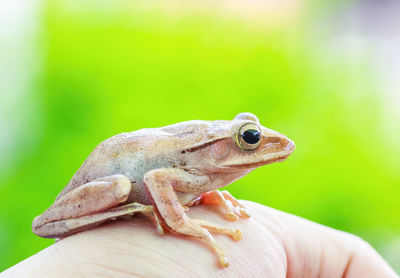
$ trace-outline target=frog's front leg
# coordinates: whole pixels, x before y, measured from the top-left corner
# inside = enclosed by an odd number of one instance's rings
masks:
[[[139,212],[151,217],[153,212],[153,207],[144,205],[137,203],[133,203],[122,206],[118,206],[127,200],[131,189],[131,183],[127,178],[121,175],[114,175],[95,180],[80,186],[72,190],[56,200],[53,205],[39,216],[35,218],[32,224],[32,229],[34,233],[40,236],[50,238],[56,238],[63,237],[85,230],[89,229],[108,220],[113,220],[119,217],[133,214]]]
[[[244,206],[240,204],[238,200],[231,195],[228,191],[213,190],[213,191],[206,192],[201,195],[199,199],[195,200],[194,204],[209,205],[216,205],[220,206],[224,210],[224,214],[227,219],[233,221],[237,220],[241,217],[250,217],[249,213],[244,207]]]
[[[192,219],[187,216],[182,206],[179,202],[174,189],[180,191],[186,188],[190,190],[196,187],[200,188],[209,182],[209,177],[194,175],[180,169],[168,169],[159,169],[153,170],[145,174],[144,179],[145,184],[153,200],[156,210],[161,217],[165,225],[172,231],[178,234],[188,235],[199,238],[213,250],[219,256],[219,262],[221,266],[228,266],[229,264],[225,254],[216,242],[208,230],[215,232],[223,233],[229,235],[236,240],[240,239],[241,233],[238,229],[231,229],[227,228],[201,220]]]

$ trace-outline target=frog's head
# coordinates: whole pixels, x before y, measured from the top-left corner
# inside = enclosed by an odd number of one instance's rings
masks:
[[[244,174],[260,166],[285,160],[293,151],[295,147],[294,143],[284,135],[260,125],[258,118],[254,115],[250,113],[240,113],[231,121],[214,121],[202,128],[202,132],[207,140],[204,139],[196,145],[186,149],[185,152],[189,152],[196,153],[197,163],[201,168],[213,173],[243,172]]]

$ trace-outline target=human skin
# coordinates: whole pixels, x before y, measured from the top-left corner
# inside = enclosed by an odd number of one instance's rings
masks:
[[[139,218],[131,220],[119,220],[82,233],[65,238],[0,274],[1,278],[16,277],[90,277],[94,276],[115,277],[269,277],[273,278],[308,277],[343,277],[347,278],[362,277],[398,278],[399,277],[373,248],[359,237],[329,228],[271,208],[251,202],[243,201],[253,217],[230,223],[216,213],[216,208],[201,206],[191,208],[189,214],[192,218],[205,219],[215,223],[241,229],[243,233],[243,239],[237,242],[224,235],[216,235],[217,239],[230,261],[230,267],[224,268],[218,266],[212,253],[200,242],[191,238],[173,235],[169,233],[162,236],[157,234],[152,223],[145,218]]]

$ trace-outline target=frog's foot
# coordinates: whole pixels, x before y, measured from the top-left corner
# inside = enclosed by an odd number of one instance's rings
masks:
[[[211,223],[207,221],[199,219],[193,219],[193,221],[194,221],[202,227],[212,232],[224,234],[231,236],[236,241],[241,239],[242,237],[242,233],[240,229],[234,229],[225,227],[217,224]]]
[[[230,264],[224,253],[208,230],[229,234],[236,239],[240,238],[240,231],[233,230],[203,221],[190,219],[186,214],[183,207],[179,202],[172,185],[180,186],[185,183],[192,183],[197,184],[201,181],[202,177],[194,175],[180,169],[156,169],[145,174],[144,178],[144,182],[149,192],[154,203],[155,209],[157,213],[163,221],[164,226],[174,233],[184,235],[196,237],[202,241],[217,254],[221,266],[226,267]]]
[[[225,228],[218,226],[214,226],[214,224],[208,223],[206,225],[198,220],[191,219],[187,217],[182,223],[166,220],[169,229],[178,234],[186,235],[191,236],[198,238],[202,241],[212,250],[217,254],[219,260],[219,264],[223,267],[229,266],[229,262],[226,256],[224,251],[222,250],[208,230],[216,231],[221,232],[232,234],[232,237],[241,237],[238,235],[234,235],[234,231],[226,231]]]
[[[236,199],[227,191],[222,191],[214,190],[202,194],[200,198],[199,203],[203,205],[218,205],[224,210],[224,214],[227,219],[233,221],[238,220],[240,216],[246,218],[250,217],[249,213],[244,207],[244,206],[239,203],[237,199]]]
[[[109,220],[114,220],[120,217],[132,215],[139,212],[151,217],[154,213],[153,206],[148,206],[137,203],[132,203],[122,206],[118,206],[127,200],[131,189],[130,181],[125,177],[121,175],[114,175],[92,181],[74,189],[57,199],[53,205],[41,215],[35,218],[32,225],[32,229],[34,233],[40,236],[50,238],[59,238],[74,234],[81,231],[89,229]]]

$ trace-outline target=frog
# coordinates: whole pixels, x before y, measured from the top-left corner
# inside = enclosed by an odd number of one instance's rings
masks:
[[[226,186],[246,175],[258,167],[285,160],[295,149],[295,143],[284,135],[261,125],[259,119],[252,113],[244,112],[235,116],[233,120],[220,120],[212,121],[192,120],[157,128],[146,128],[116,135],[100,143],[91,153],[57,197],[52,205],[32,221],[32,232],[41,237],[59,240],[68,236],[94,228],[106,222],[123,218],[133,219],[137,214],[146,216],[153,222],[157,232],[162,235],[166,231],[176,234],[197,238],[210,248],[215,254],[221,267],[229,267],[229,260],[211,233],[225,234],[235,240],[239,240],[243,237],[240,229],[230,228],[203,220],[190,218],[187,212],[191,207],[199,205],[219,207],[218,211],[228,220],[233,221],[251,216],[248,210],[227,191],[220,191],[222,187]]]

